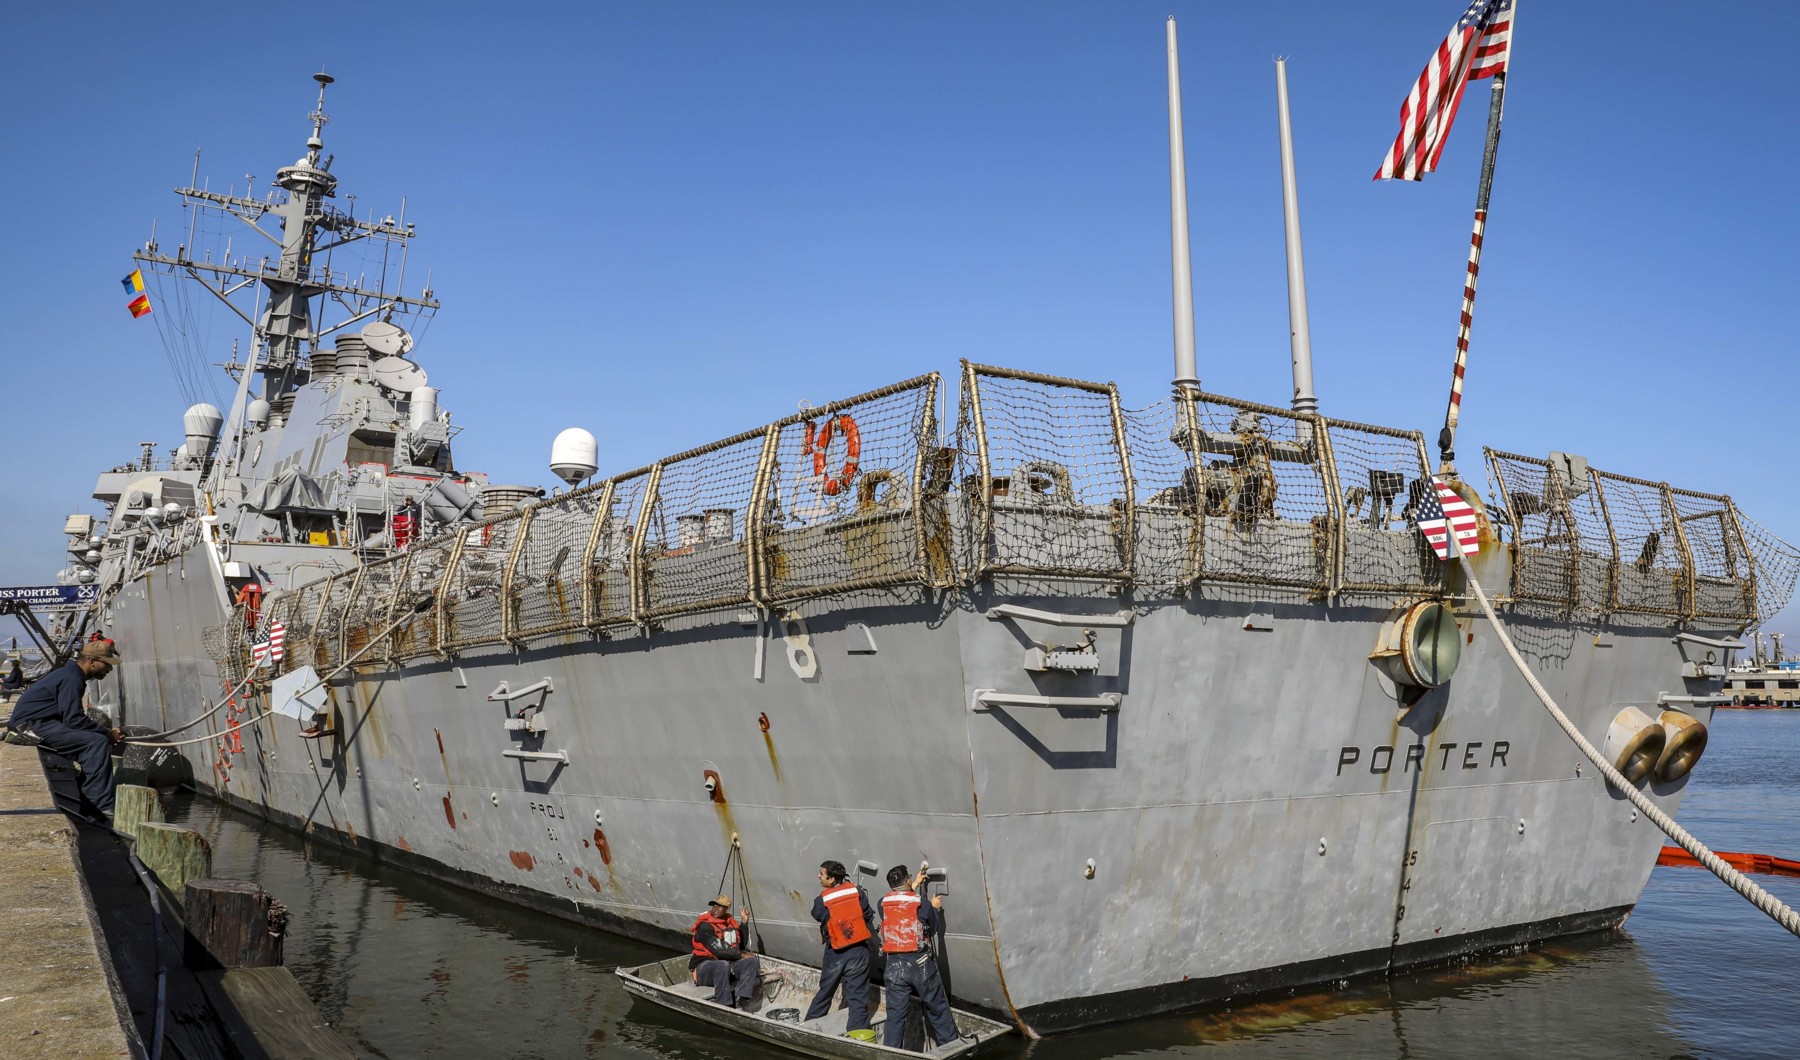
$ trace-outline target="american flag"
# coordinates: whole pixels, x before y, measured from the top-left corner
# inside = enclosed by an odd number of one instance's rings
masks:
[[[1450,556],[1446,523],[1454,527],[1458,544],[1464,555],[1473,555],[1479,552],[1478,519],[1472,507],[1449,485],[1433,475],[1431,482],[1433,489],[1423,498],[1416,514],[1417,524],[1439,559],[1448,560]]]
[[[253,642],[251,650],[254,663],[258,666],[271,666],[283,657],[285,638],[285,624],[278,622],[272,622],[265,633]]]
[[[1403,179],[1416,181],[1436,169],[1467,82],[1506,72],[1512,33],[1514,0],[1474,0],[1427,63],[1400,110],[1400,132],[1373,179]]]

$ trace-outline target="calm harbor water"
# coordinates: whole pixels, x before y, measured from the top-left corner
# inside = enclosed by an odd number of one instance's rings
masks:
[[[992,1059],[1236,1057],[1791,1057],[1800,1049],[1800,943],[1701,869],[1658,868],[1623,932],[1552,945],[1522,954],[1345,991],[1214,1013],[1151,1019],[1043,1041],[1004,1040],[979,1054]],[[204,831],[214,843],[217,875],[258,879],[293,911],[286,959],[299,981],[352,1046],[369,1057],[555,1058],[593,1056],[666,1060],[789,1057],[629,998],[611,975],[613,968],[666,955],[654,948],[500,903],[273,829],[184,795],[169,816]],[[1800,857],[1800,711],[1719,711],[1710,745],[1681,809],[1682,823],[1715,848]],[[1800,905],[1800,878],[1756,878],[1789,905]]]

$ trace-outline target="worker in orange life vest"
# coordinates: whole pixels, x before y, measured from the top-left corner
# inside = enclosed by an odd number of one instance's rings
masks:
[[[812,917],[821,924],[821,938],[824,945],[819,988],[805,1017],[806,1021],[818,1020],[829,1012],[841,981],[848,1010],[846,1036],[872,1042],[874,1035],[870,1022],[869,957],[866,944],[871,937],[869,926],[873,913],[860,887],[847,881],[847,872],[841,862],[826,861],[821,864],[818,877],[823,891],[813,902]]]
[[[914,995],[923,1004],[932,1037],[940,1044],[956,1040],[958,1033],[930,945],[931,936],[941,931],[942,895],[934,895],[926,904],[916,891],[927,877],[923,871],[909,880],[907,866],[899,865],[890,869],[886,877],[892,890],[881,900],[881,939],[886,961],[885,981],[886,1019],[882,1044],[891,1048],[902,1048],[902,1036]]]
[[[747,939],[740,921],[730,915],[731,898],[720,894],[709,902],[707,911],[696,920],[691,931],[693,952],[690,958],[690,974],[697,985],[714,987],[713,1002],[726,1007],[737,1007],[752,997],[759,973],[759,958],[747,948]]]

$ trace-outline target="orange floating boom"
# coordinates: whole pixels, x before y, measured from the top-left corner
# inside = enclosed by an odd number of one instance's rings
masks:
[[[1716,855],[1740,872],[1790,876],[1800,876],[1800,861],[1754,853],[1740,853],[1717,851]],[[1660,850],[1657,865],[1689,867],[1703,867],[1699,861],[1680,847],[1666,845]]]

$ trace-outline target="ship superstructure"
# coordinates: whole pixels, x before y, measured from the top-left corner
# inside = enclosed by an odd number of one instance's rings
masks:
[[[121,643],[127,661],[98,697],[126,723],[170,730],[216,709],[182,748],[195,785],[240,807],[476,888],[650,938],[676,937],[713,892],[729,850],[740,853],[760,945],[787,960],[817,957],[808,868],[829,857],[870,870],[924,859],[946,871],[952,896],[945,961],[954,994],[1042,1033],[1266,990],[1341,979],[1622,922],[1645,883],[1662,841],[1582,760],[1544,713],[1414,524],[1432,480],[1423,434],[1181,388],[1140,408],[1110,384],[967,363],[785,417],[546,499],[456,472],[447,430],[392,318],[436,303],[385,294],[322,268],[319,256],[350,239],[406,240],[412,228],[332,214],[320,95],[306,157],[276,178],[287,198],[206,202],[287,222],[279,263],[205,269],[147,248],[145,264],[267,289],[252,361],[264,392],[241,391],[219,446],[200,428],[176,468],[133,467],[104,475],[95,494],[114,506],[99,547],[97,623]],[[1786,603],[1795,555],[1722,497],[1598,470],[1565,453],[1542,458],[1487,451],[1490,494],[1453,484],[1480,515],[1480,577],[1506,589],[1507,620],[1533,668],[1577,722],[1672,813],[1686,785],[1686,767],[1658,753],[1690,720],[1708,721],[1739,634]],[[350,301],[334,333],[309,304]],[[572,483],[596,469],[564,460]]]

